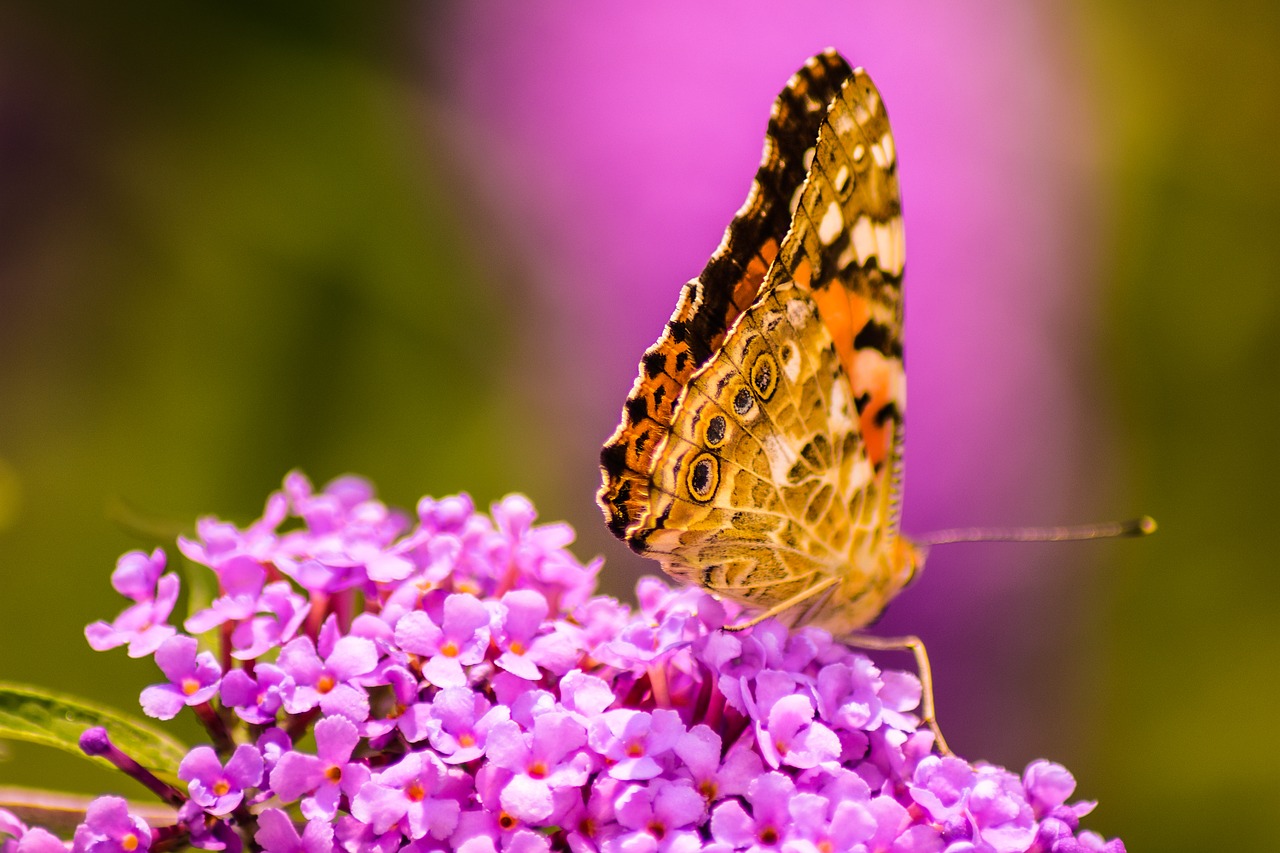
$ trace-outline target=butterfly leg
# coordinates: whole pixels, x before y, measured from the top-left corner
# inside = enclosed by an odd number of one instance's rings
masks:
[[[931,670],[924,644],[919,637],[913,635],[898,637],[884,638],[858,634],[844,640],[849,645],[870,650],[899,651],[910,651],[914,656],[920,678],[922,690],[921,704],[922,720],[934,733],[937,745],[943,755],[950,756],[954,754],[947,743],[936,720]]]
[[[739,632],[747,629],[803,603],[825,591],[840,582],[840,578],[832,576],[804,590],[800,593],[743,622],[724,626],[723,630],[731,632]]]

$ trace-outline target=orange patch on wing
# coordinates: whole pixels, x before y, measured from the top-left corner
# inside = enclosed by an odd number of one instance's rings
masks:
[[[839,358],[850,381],[854,379],[854,341],[870,317],[870,307],[865,298],[849,291],[839,284],[832,284],[824,288],[814,290],[811,294],[818,308],[819,317],[833,339]]]
[[[799,261],[792,272],[792,278],[800,290],[808,292],[811,290],[812,272],[812,267],[808,258],[802,257]]]
[[[876,350],[864,350],[859,359],[858,371],[854,384],[854,393],[859,396],[869,394],[869,401],[860,414],[860,427],[869,460],[874,467],[879,468],[889,455],[894,437],[888,424],[894,419],[883,419],[878,416],[888,406],[897,403],[893,394],[895,370],[900,370],[900,365],[887,359]]]
[[[758,295],[769,267],[776,256],[778,248],[777,242],[771,239],[764,243],[757,254],[748,261],[744,276],[734,287],[732,301],[739,312],[745,311],[755,300]]]

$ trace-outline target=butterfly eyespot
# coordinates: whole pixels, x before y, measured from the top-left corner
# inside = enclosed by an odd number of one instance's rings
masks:
[[[688,480],[689,491],[694,499],[700,502],[706,502],[714,495],[718,486],[718,459],[710,453],[704,453],[696,458],[690,469]]]
[[[745,415],[754,407],[754,400],[749,390],[744,387],[739,390],[735,396],[732,404],[735,412],[739,415]]]
[[[777,363],[771,354],[761,354],[755,361],[751,370],[751,382],[761,400],[766,402],[770,400],[776,390],[778,382],[777,369]]]
[[[715,415],[708,422],[705,431],[705,441],[708,447],[716,448],[723,444],[727,434],[727,425],[725,419],[722,415]]]

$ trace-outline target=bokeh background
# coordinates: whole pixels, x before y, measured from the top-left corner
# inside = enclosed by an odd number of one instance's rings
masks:
[[[87,650],[81,627],[120,609],[107,580],[117,554],[170,537],[205,512],[247,522],[291,467],[322,481],[349,471],[368,475],[393,504],[465,489],[482,505],[515,490],[579,529],[578,556],[605,555],[607,590],[626,597],[644,564],[607,536],[594,505],[597,448],[613,428],[641,352],[659,332],[683,282],[698,272],[748,188],[772,97],[806,56],[832,44],[874,75],[894,119],[908,232],[907,341],[911,397],[905,530],[971,524],[1044,524],[1154,514],[1162,528],[1152,540],[1062,545],[958,545],[935,549],[923,578],[893,605],[881,629],[921,634],[932,652],[942,722],[959,752],[1019,768],[1040,755],[1065,763],[1100,806],[1087,823],[1139,850],[1269,849],[1280,802],[1278,578],[1275,555],[1280,397],[1280,8],[1268,2],[839,2],[341,4],[0,2],[0,26],[0,678],[41,684],[128,709],[156,674],[147,663]],[[0,783],[139,793],[72,758],[15,744],[0,767]]]

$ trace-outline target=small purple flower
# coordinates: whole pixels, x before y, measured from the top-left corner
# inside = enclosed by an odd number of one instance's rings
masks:
[[[138,853],[149,849],[152,841],[151,831],[145,820],[129,815],[127,801],[121,797],[105,796],[96,799],[89,805],[84,823],[77,827],[74,836],[72,850],[76,853]]]
[[[731,850],[760,851],[778,847],[791,821],[789,806],[795,791],[795,784],[780,772],[774,771],[757,778],[748,788],[747,799],[752,809],[750,815],[736,798],[724,801],[716,807],[711,816],[711,830],[714,840],[730,845]]]
[[[233,669],[222,678],[220,694],[223,705],[233,709],[242,720],[258,725],[273,724],[282,705],[284,692],[292,688],[292,684],[287,684],[289,678],[283,670],[273,664],[259,664],[252,675],[241,669]]]
[[[976,771],[966,762],[958,758],[929,756],[922,760],[916,770],[911,789],[911,797],[937,821],[944,822],[954,819],[963,813],[968,804],[968,797],[977,777]]]
[[[424,611],[414,611],[406,614],[396,623],[395,640],[403,650],[426,658],[422,665],[422,675],[427,681],[440,687],[463,686],[467,682],[462,666],[478,664],[483,661],[490,642],[490,613],[480,600],[469,594],[454,594],[445,599],[441,624],[437,625]]]
[[[329,853],[333,850],[334,826],[326,820],[312,820],[308,822],[301,836],[288,816],[280,809],[265,809],[258,816],[258,829],[254,838],[266,853]]]
[[[421,721],[415,728],[428,739],[443,761],[449,764],[462,764],[484,756],[489,732],[495,725],[510,720],[510,711],[505,705],[493,706],[481,695],[468,688],[455,687],[440,690],[429,705],[417,705]],[[422,739],[409,736],[411,741]]]
[[[93,650],[102,651],[128,643],[128,656],[135,658],[148,656],[177,631],[167,623],[179,595],[179,577],[175,574],[163,575],[167,558],[162,550],[157,549],[149,556],[140,551],[132,551],[120,557],[112,577],[112,585],[119,593],[137,602],[123,611],[111,624],[100,620],[86,627],[85,636]]]
[[[67,844],[42,827],[29,827],[8,810],[0,808],[0,853],[67,853]],[[5,835],[10,836],[9,840],[4,839]]]
[[[187,631],[196,634],[203,633],[226,622],[244,620],[254,614],[267,577],[266,568],[257,560],[245,555],[235,555],[213,566],[222,594],[211,603],[209,607],[196,613],[187,619],[184,625]]]
[[[707,725],[697,725],[679,737],[673,749],[682,762],[681,770],[688,775],[694,785],[708,803],[727,797],[744,795],[753,780],[764,773],[764,763],[756,752],[744,747],[735,747],[722,759],[722,739]]]
[[[218,816],[227,815],[238,807],[243,800],[245,789],[258,786],[262,780],[264,765],[262,755],[254,745],[244,744],[238,747],[224,768],[213,749],[206,746],[199,746],[190,751],[179,766],[178,777],[187,782],[191,798],[210,814]]]
[[[538,634],[546,620],[549,610],[549,606],[544,596],[534,590],[514,590],[503,596],[499,608],[498,630],[495,638],[500,654],[496,661],[498,666],[528,681],[538,681],[543,676],[538,666],[539,661]]]
[[[155,653],[155,661],[163,673],[170,679],[170,683],[153,685],[143,690],[139,699],[146,714],[159,719],[171,719],[185,706],[203,705],[215,696],[219,688],[221,672],[211,652],[197,652],[198,644],[196,638],[180,635],[166,640]]]
[[[807,842],[812,850],[853,850],[873,837],[878,829],[876,818],[867,807],[869,792],[864,783],[856,797],[833,798],[805,791],[797,793],[789,805],[792,824],[790,835],[792,842]]]
[[[702,841],[696,829],[703,819],[707,806],[702,796],[689,785],[678,782],[646,786],[630,785],[618,796],[616,814],[618,823],[628,831],[613,838],[603,845],[603,853],[631,853],[641,851],[651,851],[665,853],[691,853],[702,850]]]
[[[308,795],[302,804],[303,815],[309,819],[333,820],[342,794],[351,797],[368,778],[369,772],[366,766],[350,761],[359,739],[355,725],[343,716],[324,718],[315,725],[317,756],[293,751],[282,755],[269,775],[271,788],[282,801],[288,803]]]
[[[1021,853],[1033,840],[1036,833],[1036,821],[1031,806],[1027,803],[1025,791],[1018,777],[1000,768],[984,766],[979,769],[978,778],[968,799],[968,814],[977,838],[997,853]]]
[[[669,709],[658,708],[651,712],[622,709],[605,712],[593,721],[590,728],[590,743],[593,749],[611,763],[608,772],[613,778],[627,780],[640,780],[653,778],[662,772],[664,766],[657,761],[673,748],[686,729],[677,712]]]
[[[362,786],[352,802],[352,815],[362,822],[370,824],[376,833],[384,833],[403,821],[402,831],[411,839],[420,839],[427,835],[439,840],[447,839],[457,825],[460,808],[458,801],[448,797],[431,797],[443,786],[445,773],[443,764],[430,752],[411,752],[396,764],[376,774]]]
[[[302,636],[291,641],[282,649],[277,663],[290,679],[285,685],[284,706],[290,714],[301,714],[318,706],[324,713],[341,715],[360,722],[369,716],[368,694],[352,681],[373,671],[378,663],[377,649],[373,642],[361,637],[345,636],[329,642],[322,635],[322,650],[327,652],[323,658],[318,653],[310,637]]]
[[[767,726],[757,723],[760,746],[766,761],[774,768],[784,764],[803,769],[812,768],[823,762],[836,760],[842,751],[840,741],[832,730],[814,719],[815,708],[809,696],[802,694],[792,694],[779,699],[769,708]]]
[[[592,758],[580,751],[587,741],[587,734],[581,723],[568,713],[547,710],[535,718],[531,732],[524,732],[515,720],[499,723],[490,730],[487,745],[487,754],[494,767],[509,771],[514,775],[502,789],[500,799],[502,808],[518,818],[535,824],[550,818],[555,811],[554,791],[561,788],[579,786],[585,783],[592,768]]]

